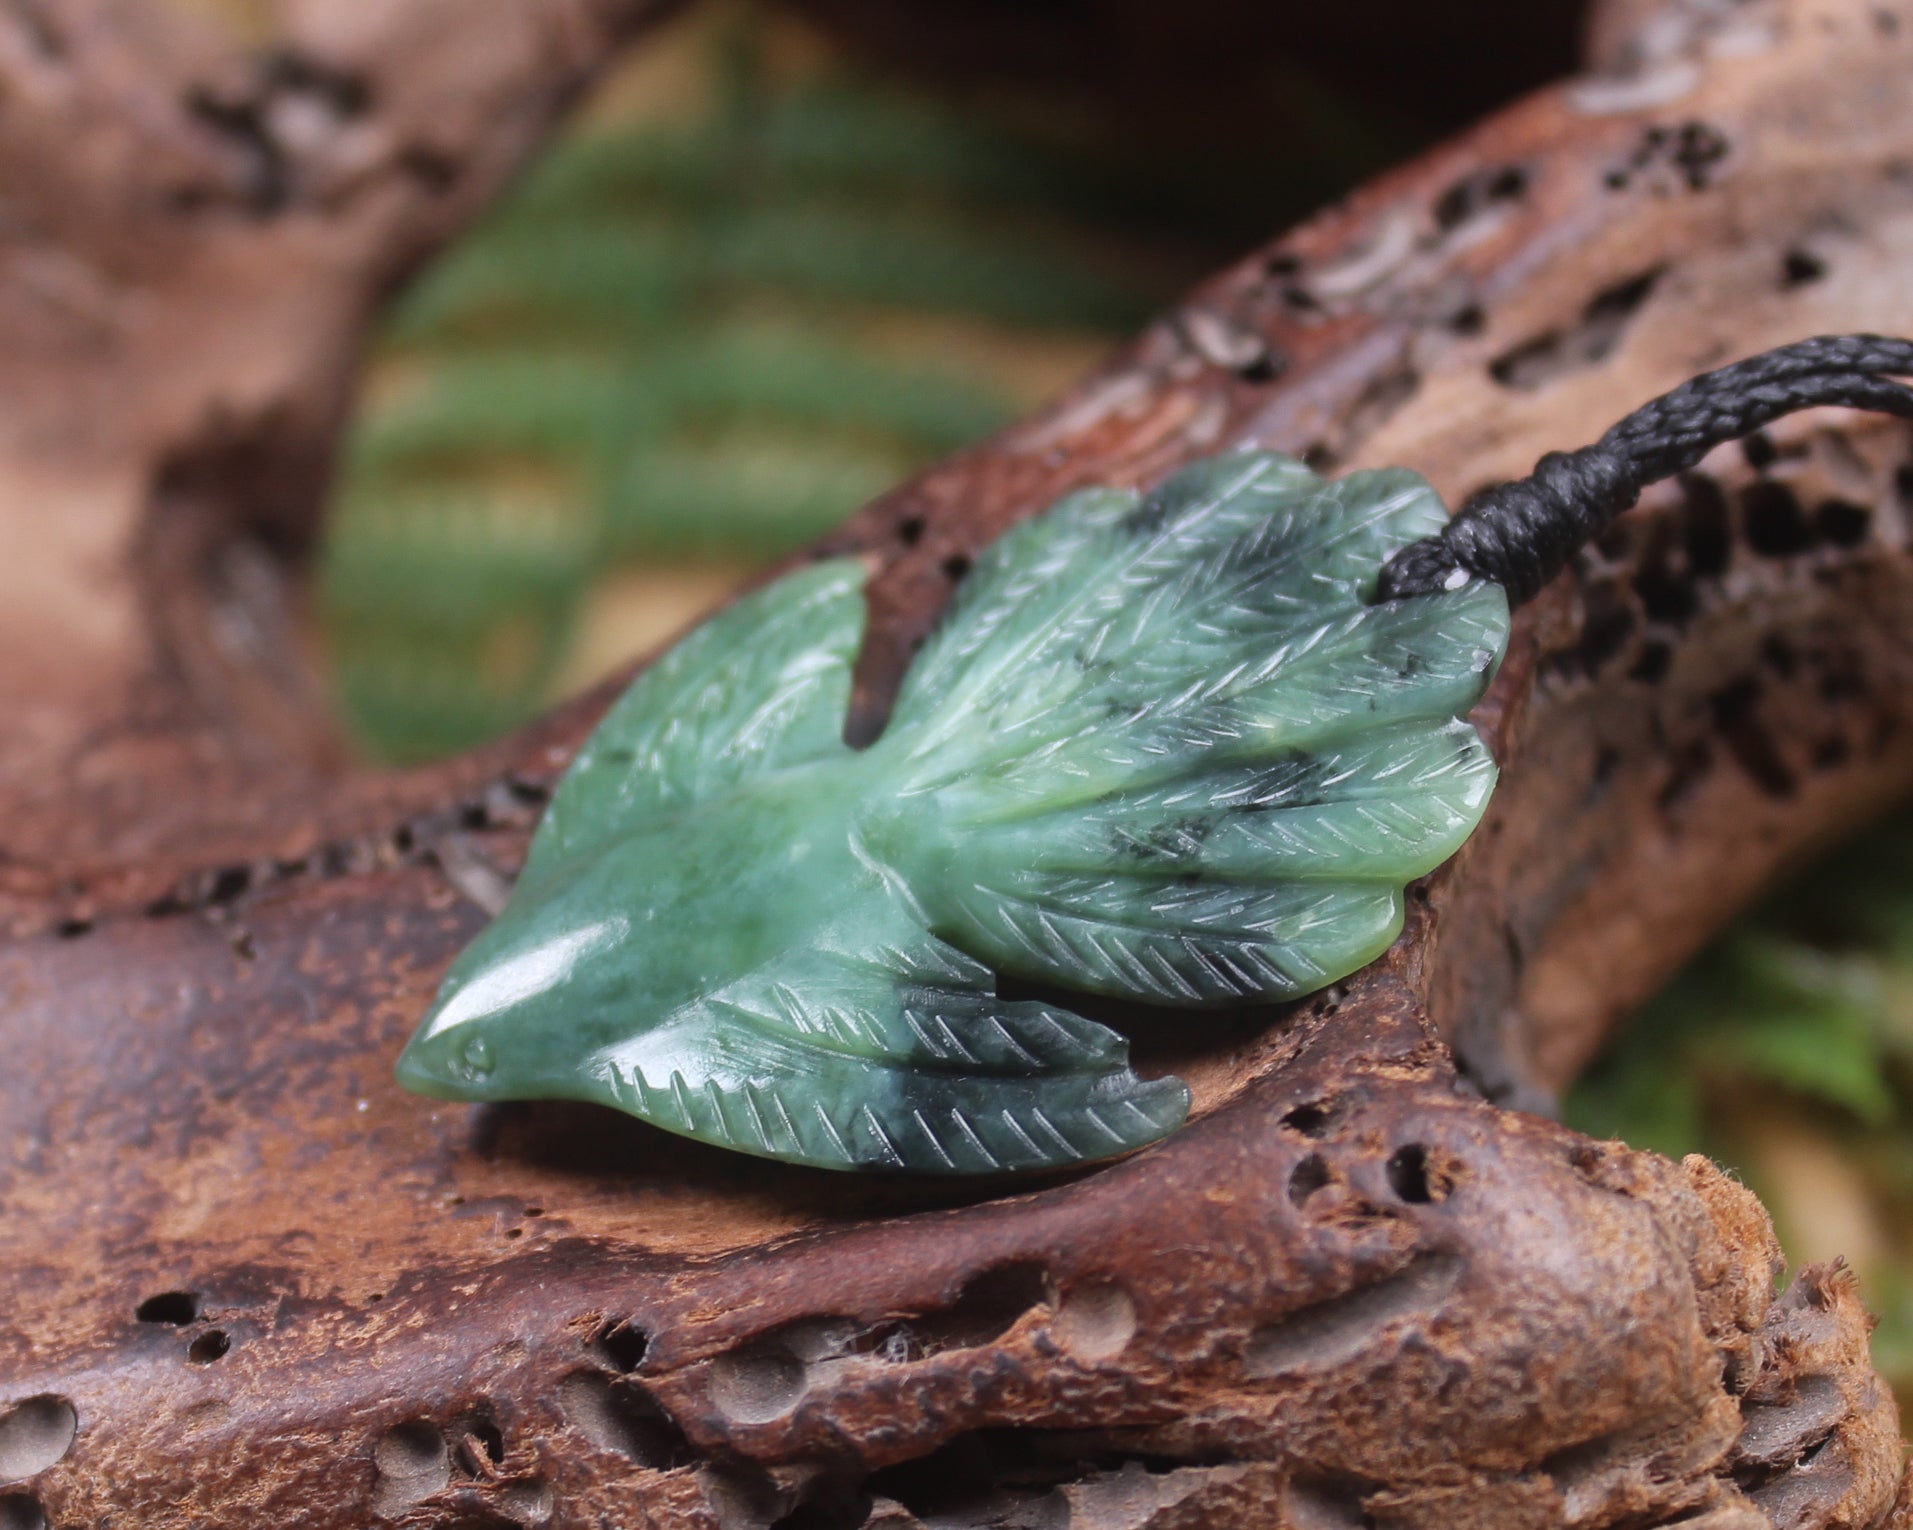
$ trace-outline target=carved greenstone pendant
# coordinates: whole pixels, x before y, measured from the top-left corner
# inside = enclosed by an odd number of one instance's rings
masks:
[[[1466,720],[1505,648],[1509,610],[1500,588],[1484,583],[1382,606],[1366,603],[1384,558],[1446,520],[1433,489],[1408,471],[1364,472],[1326,483],[1289,458],[1250,452],[1197,463],[1148,494],[1080,492],[1008,534],[978,562],[937,635],[915,661],[884,736],[861,753],[841,741],[864,612],[861,565],[839,560],[793,573],[705,624],[632,684],[562,780],[507,909],[459,958],[397,1067],[405,1086],[443,1099],[590,1099],[721,1147],[824,1167],[964,1173],[1044,1168],[1123,1154],[1176,1128],[1189,1102],[1179,1079],[1137,1077],[1122,1036],[1057,1004],[997,998],[996,976],[1186,1008],[1297,998],[1380,955],[1401,928],[1403,886],[1452,855],[1481,818],[1494,782],[1494,762]]]

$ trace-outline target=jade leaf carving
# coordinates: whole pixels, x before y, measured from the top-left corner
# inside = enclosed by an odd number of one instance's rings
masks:
[[[1403,886],[1450,856],[1476,825],[1493,787],[1494,764],[1466,718],[1505,646],[1508,613],[1500,590],[1484,583],[1388,605],[1368,604],[1379,566],[1393,550],[1439,527],[1446,513],[1425,481],[1403,471],[1358,473],[1331,483],[1273,454],[1237,453],[1192,466],[1146,496],[1100,489],[1073,496],[1007,535],[983,557],[910,674],[884,737],[860,753],[840,740],[863,617],[862,568],[848,561],[811,566],[749,597],[699,629],[632,685],[581,752],[555,796],[508,909],[458,959],[398,1067],[408,1087],[451,1099],[592,1099],[722,1147],[826,1167],[982,1172],[1050,1167],[1128,1152],[1174,1129],[1188,1109],[1181,1081],[1137,1077],[1122,1036],[1055,1003],[999,998],[998,975],[1186,1008],[1296,998],[1375,958],[1400,930]]]

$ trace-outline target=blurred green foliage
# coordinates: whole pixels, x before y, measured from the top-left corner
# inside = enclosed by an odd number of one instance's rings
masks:
[[[1875,1343],[1877,1361],[1902,1390],[1913,1387],[1913,1044],[1913,816],[1882,824],[1797,879],[1714,943],[1645,1008],[1570,1095],[1565,1118],[1580,1130],[1669,1154],[1703,1152],[1742,1174],[1773,1210],[1783,1239],[1794,1242],[1814,1213],[1815,1182],[1777,1173],[1766,1139],[1784,1122],[1789,1143],[1804,1133],[1827,1146],[1842,1182],[1825,1188],[1862,1198],[1873,1226],[1874,1250],[1860,1252],[1864,1294],[1882,1321]]]
[[[1240,202],[1020,133],[830,69],[794,79],[766,67],[754,31],[733,25],[710,41],[708,105],[662,121],[587,123],[542,160],[505,204],[405,297],[389,320],[366,410],[349,443],[320,586],[325,627],[343,703],[373,755],[402,762],[458,749],[501,730],[545,703],[578,609],[595,574],[612,564],[700,559],[760,565],[806,542],[919,465],[989,432],[1030,403],[993,358],[901,344],[881,332],[884,318],[938,315],[1003,329],[1117,338],[1210,258],[1163,258],[1155,230],[1224,227]]]

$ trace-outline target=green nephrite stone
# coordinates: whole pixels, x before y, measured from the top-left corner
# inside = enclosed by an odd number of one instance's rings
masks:
[[[998,976],[1189,1010],[1297,998],[1379,956],[1401,929],[1403,886],[1453,854],[1483,814],[1496,775],[1491,756],[1466,720],[1505,648],[1505,595],[1485,582],[1387,605],[1367,604],[1386,556],[1443,525],[1445,509],[1422,478],[1392,469],[1325,482],[1291,459],[1249,452],[1199,462],[1147,495],[1101,490],[1077,493],[1007,535],[979,560],[938,632],[914,662],[884,736],[861,752],[841,741],[864,614],[861,565],[836,561],[795,572],[710,620],[639,678],[613,707],[561,782],[507,908],[458,959],[397,1067],[406,1087],[451,1100],[562,1098],[596,1101],[708,1143],[815,1166],[962,1173],[1036,1169],[1110,1157],[1162,1137],[1185,1119],[1189,1092],[1179,1079],[1136,1076],[1123,1037],[1056,1002],[1000,999]]]

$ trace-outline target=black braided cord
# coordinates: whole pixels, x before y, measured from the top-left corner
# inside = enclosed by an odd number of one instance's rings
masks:
[[[1637,500],[1645,486],[1691,469],[1716,445],[1745,436],[1797,410],[1834,404],[1913,418],[1913,391],[1887,378],[1913,375],[1913,342],[1878,335],[1820,336],[1778,348],[1697,376],[1625,417],[1590,447],[1542,456],[1530,477],[1488,488],[1473,496],[1439,533],[1401,548],[1382,569],[1377,599],[1390,601],[1457,587],[1476,576],[1503,585],[1513,606],[1531,599],[1585,546]]]

